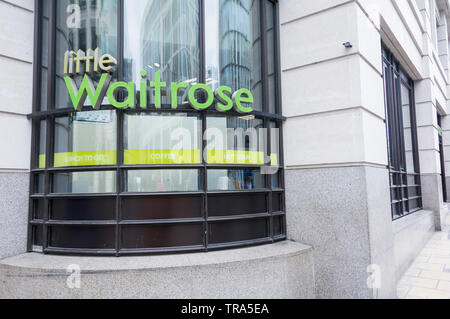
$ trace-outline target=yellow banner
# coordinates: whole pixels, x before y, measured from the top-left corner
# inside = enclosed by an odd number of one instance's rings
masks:
[[[278,154],[271,154],[271,166],[279,166],[278,159]]]
[[[46,162],[46,155],[44,154],[39,154],[38,161],[38,168],[40,169],[45,168]]]
[[[158,149],[152,150],[124,150],[124,165],[151,165],[174,164],[201,164],[201,150],[180,150]]]
[[[124,150],[124,165],[153,165],[176,164],[201,164],[201,154],[200,150]],[[92,166],[109,165],[116,165],[116,151],[88,151],[86,152],[78,152],[56,153],[54,159],[54,167]],[[264,152],[248,151],[220,150],[207,150],[207,163],[212,164],[245,165],[264,165]],[[39,154],[39,168],[45,168],[46,163],[46,158],[45,154]],[[271,154],[271,166],[278,166],[278,154]]]
[[[207,150],[207,163],[212,164],[249,165],[264,165],[264,152],[248,151],[221,150]]]
[[[59,153],[55,153],[54,158],[54,167],[62,167],[85,166],[116,165],[117,151],[85,151],[83,152],[75,152]]]

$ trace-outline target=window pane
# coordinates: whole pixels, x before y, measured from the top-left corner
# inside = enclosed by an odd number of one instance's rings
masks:
[[[214,90],[221,85],[230,86],[234,91],[243,88],[249,89],[254,97],[253,109],[262,111],[261,53],[260,24],[260,12],[259,1],[251,0],[244,1],[224,0],[205,0],[205,16],[206,78],[207,82]]]
[[[264,165],[265,160],[264,155],[265,133],[263,129],[263,121],[259,119],[255,119],[244,117],[235,117],[209,116],[207,119],[207,131],[206,138],[208,142],[207,147],[207,162],[210,164],[225,164]]]
[[[169,247],[203,245],[203,224],[186,224],[184,225],[166,225],[144,226],[122,226],[122,247],[127,249],[148,248],[158,248]]]
[[[251,193],[247,194],[212,194],[208,195],[208,217],[214,217],[229,216],[253,214],[266,213],[268,212],[265,193]]]
[[[199,12],[199,0],[127,0],[124,7],[125,15],[125,26],[124,73],[126,81],[133,81],[137,83],[141,81],[140,71],[144,69],[147,73],[147,79],[153,80],[157,71],[161,71],[161,80],[167,83],[176,82],[185,82],[191,84],[197,83],[200,77]],[[161,104],[169,104],[171,100],[169,95],[170,90],[163,88],[161,92]],[[178,95],[178,104],[182,104],[186,99],[188,90],[179,90]],[[153,105],[155,89],[152,89],[148,103]]]
[[[114,198],[101,199],[73,198],[65,198],[63,199],[54,199],[50,201],[51,213],[51,219],[54,220],[116,220],[116,199]]]
[[[90,249],[115,249],[115,226],[49,226],[50,240],[50,246],[60,248]]]
[[[203,196],[195,196],[182,196],[140,197],[126,197],[121,200],[122,206],[122,220],[138,220],[161,219],[190,218],[197,218],[202,217],[203,207]]]
[[[109,110],[103,111],[94,111],[73,113],[69,116],[55,118],[55,142],[54,167],[88,166],[103,165],[116,165],[116,115],[115,111]]]
[[[211,223],[209,225],[210,229],[210,233],[209,244],[215,244],[227,242],[236,242],[240,241],[260,239],[268,237],[267,224],[267,219],[249,219],[247,220],[229,221],[225,222]]]
[[[275,51],[274,24],[274,4],[270,1],[266,1],[265,5],[266,7],[266,39],[267,45],[268,73],[269,95],[269,101],[268,101],[270,113],[277,113],[276,100],[276,84]]]
[[[44,217],[44,200],[42,199],[36,199],[38,200],[33,200],[33,219],[43,219]]]
[[[106,54],[110,54],[117,59],[117,0],[110,0],[106,1],[100,0],[57,0],[56,5],[56,84],[55,108],[64,108],[73,107],[64,80],[64,55],[66,51],[76,51],[81,50],[85,56],[87,49],[100,49],[99,55]],[[95,73],[91,75],[92,81],[97,82],[101,76]],[[81,83],[81,76],[74,77],[78,85]],[[86,99],[85,105],[91,105],[89,99]],[[106,99],[104,104],[108,104]],[[78,18],[77,12],[80,13]]]
[[[37,174],[35,175],[34,176],[34,193],[37,194],[41,194],[45,193],[45,174]]]
[[[39,123],[39,138],[38,153],[38,157],[37,162],[38,168],[45,168],[46,164],[46,128],[47,130],[46,120],[41,120]]]
[[[43,234],[43,226],[41,225],[35,225],[37,226],[32,226],[32,237],[33,241],[32,241],[34,246],[42,246]]]
[[[270,125],[270,129],[271,147],[271,165],[274,166],[279,167],[280,165],[280,155],[279,157],[280,151],[280,146],[279,148],[280,142],[279,144],[280,138],[280,134],[279,129],[276,123],[271,121]]]
[[[147,164],[198,164],[202,162],[201,157],[201,123],[200,116],[185,113],[167,114],[160,114],[156,113],[146,114],[125,114],[124,131],[124,163],[130,165]]]
[[[127,185],[126,192],[178,192],[199,191],[202,180],[201,182],[201,176],[198,170],[162,169],[164,170],[129,170],[127,173]]]
[[[260,189],[265,187],[265,180],[264,175],[261,175],[260,170],[227,170],[209,169],[208,174],[207,183],[209,191],[214,191],[245,190]]]
[[[38,110],[42,111],[47,110],[47,99],[48,77],[48,55],[49,43],[48,39],[49,31],[49,18],[50,14],[49,5],[49,1],[42,1],[42,9],[41,42],[41,62],[40,85],[40,104]]]
[[[101,172],[83,172],[61,173],[54,174],[53,179],[53,193],[112,193],[116,191],[116,171],[103,171]]]
[[[406,167],[408,173],[416,173],[416,166],[414,159],[414,139],[412,127],[412,116],[411,112],[412,106],[410,100],[410,91],[408,87],[403,83],[401,83],[401,98],[402,102],[403,122],[404,137],[405,151]]]

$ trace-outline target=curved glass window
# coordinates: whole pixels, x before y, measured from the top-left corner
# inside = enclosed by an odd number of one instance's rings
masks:
[[[37,58],[33,112],[32,180],[29,249],[37,248],[45,253],[112,255],[146,254],[185,251],[209,251],[213,249],[272,243],[286,238],[282,146],[280,134],[284,119],[281,113],[279,85],[277,2],[268,0],[40,0],[35,12],[39,22],[36,51]],[[219,112],[215,107],[218,99],[206,110],[195,109],[189,91],[193,86],[204,85],[194,96],[200,105],[206,102],[210,88],[214,91],[221,86],[229,86],[233,91],[248,89],[253,97],[252,112],[243,114],[233,110]],[[93,66],[106,54],[113,56],[110,85],[123,86],[96,103],[92,94],[80,95],[85,103],[74,109],[73,100],[82,89],[80,85],[96,90],[101,84],[101,72],[96,72]],[[136,97],[128,107],[114,107],[109,98],[121,103],[129,98],[130,91]],[[163,83],[158,94],[152,85],[158,76]],[[66,82],[68,76],[74,81],[72,96]],[[133,84],[135,91],[122,87]]]

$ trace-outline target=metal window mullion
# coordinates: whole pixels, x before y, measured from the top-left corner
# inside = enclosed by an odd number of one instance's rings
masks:
[[[124,111],[121,109],[117,109],[116,111],[116,214],[115,237],[115,243],[116,257],[120,256],[120,252],[122,247],[121,238],[122,228],[120,224],[122,217],[121,192],[126,188],[122,186],[125,182],[124,175],[124,171],[121,167],[123,164],[124,142]],[[124,0],[118,0],[117,25],[117,51],[119,64],[117,69],[119,82],[124,80],[124,69],[123,65],[124,61]]]
[[[48,195],[52,192],[51,187],[52,179],[48,170],[47,169],[53,166],[53,141],[54,137],[53,122],[53,116],[48,115],[46,118],[46,154],[45,177],[45,193],[43,219],[43,232],[42,247],[44,254],[49,245],[49,235],[47,223],[49,219],[50,209],[50,202]],[[49,46],[48,72],[47,103],[47,111],[53,109],[55,87],[54,89],[55,81],[54,82],[55,74],[55,40],[56,12],[56,1],[52,0],[49,4],[50,6],[48,38]]]
[[[34,46],[33,59],[34,63],[33,70],[33,83],[32,112],[37,112],[40,99],[40,78],[41,56],[41,30],[42,26],[41,19],[42,12],[41,3],[39,0],[34,0],[34,6],[35,10],[34,15]],[[32,169],[36,166],[35,162],[37,154],[37,126],[40,121],[38,120],[32,120],[31,143],[31,148],[30,152],[31,156],[30,161],[30,169]],[[27,251],[32,251],[33,243],[33,226],[29,223],[33,220],[34,210],[34,201],[29,197],[28,213],[27,238]],[[34,174],[30,172],[29,177],[29,196],[33,195],[35,186],[34,179]]]
[[[201,149],[202,165],[202,180],[203,202],[203,210],[202,215],[204,219],[203,230],[203,238],[204,250],[208,251],[209,240],[208,205],[208,200],[207,179],[208,173],[207,162],[204,154],[206,154],[206,140],[204,140],[205,133],[207,128],[207,112],[202,110],[201,115],[201,135],[202,145]],[[200,83],[205,83],[206,75],[206,51],[205,44],[206,46],[205,31],[206,26],[205,11],[205,5],[204,0],[199,0],[199,35],[200,57]]]

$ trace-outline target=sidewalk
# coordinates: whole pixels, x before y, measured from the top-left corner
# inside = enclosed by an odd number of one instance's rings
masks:
[[[414,263],[408,270],[399,282],[397,288],[397,294],[399,299],[450,299],[450,236],[449,232],[437,232],[427,244],[416,259]]]

